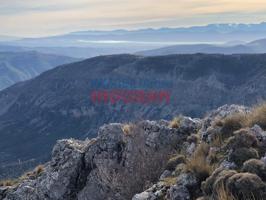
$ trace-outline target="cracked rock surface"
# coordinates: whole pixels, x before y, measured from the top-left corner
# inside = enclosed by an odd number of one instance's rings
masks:
[[[158,179],[164,168],[170,155],[178,149],[180,145],[187,137],[192,132],[199,128],[200,124],[200,120],[194,120],[190,118],[184,118],[179,129],[170,128],[168,121],[142,121],[135,124],[126,125],[124,124],[111,124],[102,126],[99,131],[96,139],[81,141],[71,139],[58,141],[53,150],[52,155],[52,160],[44,166],[44,171],[35,179],[26,178],[15,186],[0,189],[0,200],[100,200],[104,199],[115,200],[120,200],[131,199],[137,193],[142,191]]]

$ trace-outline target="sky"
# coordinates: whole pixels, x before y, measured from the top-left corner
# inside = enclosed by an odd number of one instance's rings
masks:
[[[153,28],[166,27],[185,27],[197,25],[204,25],[212,23],[258,23],[266,21],[266,0],[47,0],[43,1],[39,0],[0,0],[0,35],[8,35],[24,37],[36,37],[60,34],[76,31],[85,30],[102,30],[125,29]]]

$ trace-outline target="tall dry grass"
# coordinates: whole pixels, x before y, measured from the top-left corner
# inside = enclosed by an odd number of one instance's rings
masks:
[[[188,161],[185,169],[187,172],[191,172],[195,174],[197,178],[201,181],[205,181],[204,180],[211,175],[215,168],[215,166],[210,165],[207,161],[207,157],[209,153],[209,145],[206,143],[201,143],[197,148],[192,156]]]

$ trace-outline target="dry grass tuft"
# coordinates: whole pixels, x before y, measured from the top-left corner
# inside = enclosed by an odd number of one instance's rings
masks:
[[[162,182],[166,184],[164,185],[170,186],[175,185],[177,181],[177,177],[168,177],[164,179],[163,180]]]
[[[242,113],[238,113],[227,117],[221,121],[222,125],[221,134],[223,139],[227,138],[233,135],[234,131],[236,131],[246,126],[247,120],[247,115]]]
[[[221,184],[220,188],[219,186],[216,192],[217,196],[215,199],[220,200],[237,200],[235,197],[226,190],[223,184]]]
[[[122,127],[123,133],[127,136],[131,136],[133,132],[133,129],[134,125],[132,124],[124,124]]]
[[[8,187],[16,185],[18,182],[18,180],[13,180],[10,179],[6,180],[0,181],[0,187]]]
[[[177,128],[175,129],[179,128],[182,120],[182,118],[183,117],[179,116],[177,117],[176,117],[170,122],[169,127],[172,128]]]
[[[210,165],[207,161],[207,157],[209,153],[209,145],[205,143],[201,143],[197,148],[191,158],[187,163],[185,171],[186,170],[187,172],[191,172],[195,174],[200,181],[204,181],[206,178],[210,176],[213,171],[214,171],[215,167]]]
[[[223,184],[221,184],[220,188],[219,186],[216,192],[217,196],[212,199],[215,200],[264,200],[264,198],[262,197],[260,198],[256,198],[255,195],[245,196],[237,197],[232,194],[227,190]]]
[[[222,132],[228,134],[226,135],[231,134],[235,131],[241,129],[241,128],[252,127],[256,124],[260,126],[262,129],[266,130],[266,103],[265,103],[258,105],[253,108],[250,113],[246,114],[242,113],[231,115],[222,120],[219,120],[215,122],[216,127],[217,126],[221,126],[222,128]]]
[[[221,147],[224,143],[224,141],[221,135],[222,134],[217,134],[219,135],[215,135],[215,136],[212,140],[210,145],[213,147]]]
[[[266,130],[266,103],[259,105],[253,108],[251,113],[249,115],[248,113],[246,125],[249,127],[251,127],[255,125],[255,124],[259,125],[262,129]]]
[[[35,175],[39,176],[40,174],[44,172],[44,166],[42,165],[38,165],[35,169],[34,171]]]
[[[33,171],[25,173],[25,174],[20,177],[16,179],[11,179],[0,181],[0,187],[5,187],[12,186],[16,185],[22,181],[29,178],[36,178],[40,176],[44,171],[44,169],[45,169],[43,165],[38,165]]]
[[[44,172],[44,166],[42,165],[38,165],[33,171],[29,172],[28,172],[19,178],[21,180],[22,180],[26,179],[30,177],[31,178],[36,178]]]

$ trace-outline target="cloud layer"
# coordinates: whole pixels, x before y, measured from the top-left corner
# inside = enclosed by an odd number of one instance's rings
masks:
[[[48,0],[44,1],[28,0],[23,1],[19,0],[1,1],[0,8],[1,35],[38,36],[50,34],[56,34],[78,30],[99,29],[114,29],[125,28],[129,29],[149,27],[182,26],[199,25],[211,23],[221,23],[226,22],[245,23],[265,21],[266,17],[266,4],[265,0],[228,0],[131,0]]]

